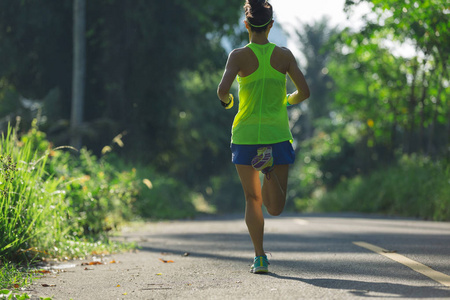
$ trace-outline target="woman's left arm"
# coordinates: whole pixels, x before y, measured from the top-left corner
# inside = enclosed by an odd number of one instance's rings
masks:
[[[223,76],[217,90],[217,94],[220,100],[226,104],[230,102],[229,92],[231,88],[232,84],[236,77],[239,71],[238,58],[238,50],[233,50],[229,55]]]

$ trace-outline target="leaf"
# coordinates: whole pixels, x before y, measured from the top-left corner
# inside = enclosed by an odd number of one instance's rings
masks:
[[[2,289],[4,290],[0,290],[0,294],[2,294],[6,295],[10,293],[10,291],[6,289]]]
[[[115,287],[121,287],[121,285],[119,284]]]
[[[162,274],[163,273],[158,273],[155,275],[161,276]]]
[[[397,253],[397,250],[383,250],[384,253]]]
[[[14,284],[14,286],[13,284],[14,288],[18,289],[19,287],[20,289],[20,285],[18,284]]]
[[[160,258],[158,259],[164,263],[174,263],[174,261],[172,260],[164,260]]]
[[[26,293],[23,294],[19,296],[16,295],[17,300],[20,300],[31,299],[29,295]],[[48,298],[44,299],[45,300]],[[42,299],[41,297],[40,299]]]
[[[117,262],[114,260],[113,260],[109,262],[110,264],[119,263]]]
[[[44,287],[56,287],[56,284],[40,284]]]
[[[35,273],[45,274],[52,273],[51,271],[47,270],[36,270]]]
[[[86,263],[82,263],[81,266],[94,265],[101,265],[104,263],[96,261],[91,261],[93,262]]]

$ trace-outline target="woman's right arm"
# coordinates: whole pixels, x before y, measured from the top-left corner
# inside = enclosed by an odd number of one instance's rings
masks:
[[[237,50],[233,50],[230,54],[227,61],[224,74],[220,83],[217,90],[217,94],[220,100],[225,103],[229,103],[229,92],[233,82],[235,79],[239,71]]]
[[[310,91],[307,83],[303,74],[299,68],[296,61],[294,56],[291,51],[288,50],[288,54],[289,66],[287,72],[297,89],[298,90],[290,95],[288,100],[290,105],[294,105],[299,103],[305,100],[310,97]]]

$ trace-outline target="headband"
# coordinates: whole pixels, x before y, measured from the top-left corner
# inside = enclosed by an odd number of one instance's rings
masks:
[[[271,17],[268,22],[262,25],[253,25],[247,18],[247,22],[253,27],[258,28],[266,26],[273,20],[273,17]]]

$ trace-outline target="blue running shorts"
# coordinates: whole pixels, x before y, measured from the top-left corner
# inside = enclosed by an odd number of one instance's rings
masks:
[[[294,150],[290,141],[285,141],[278,143],[274,144],[258,145],[243,145],[231,144],[232,160],[233,164],[251,165],[251,161],[257,154],[257,149],[261,147],[268,146],[272,146],[272,153],[274,160],[274,165],[278,165],[293,164],[295,160],[295,154]]]

